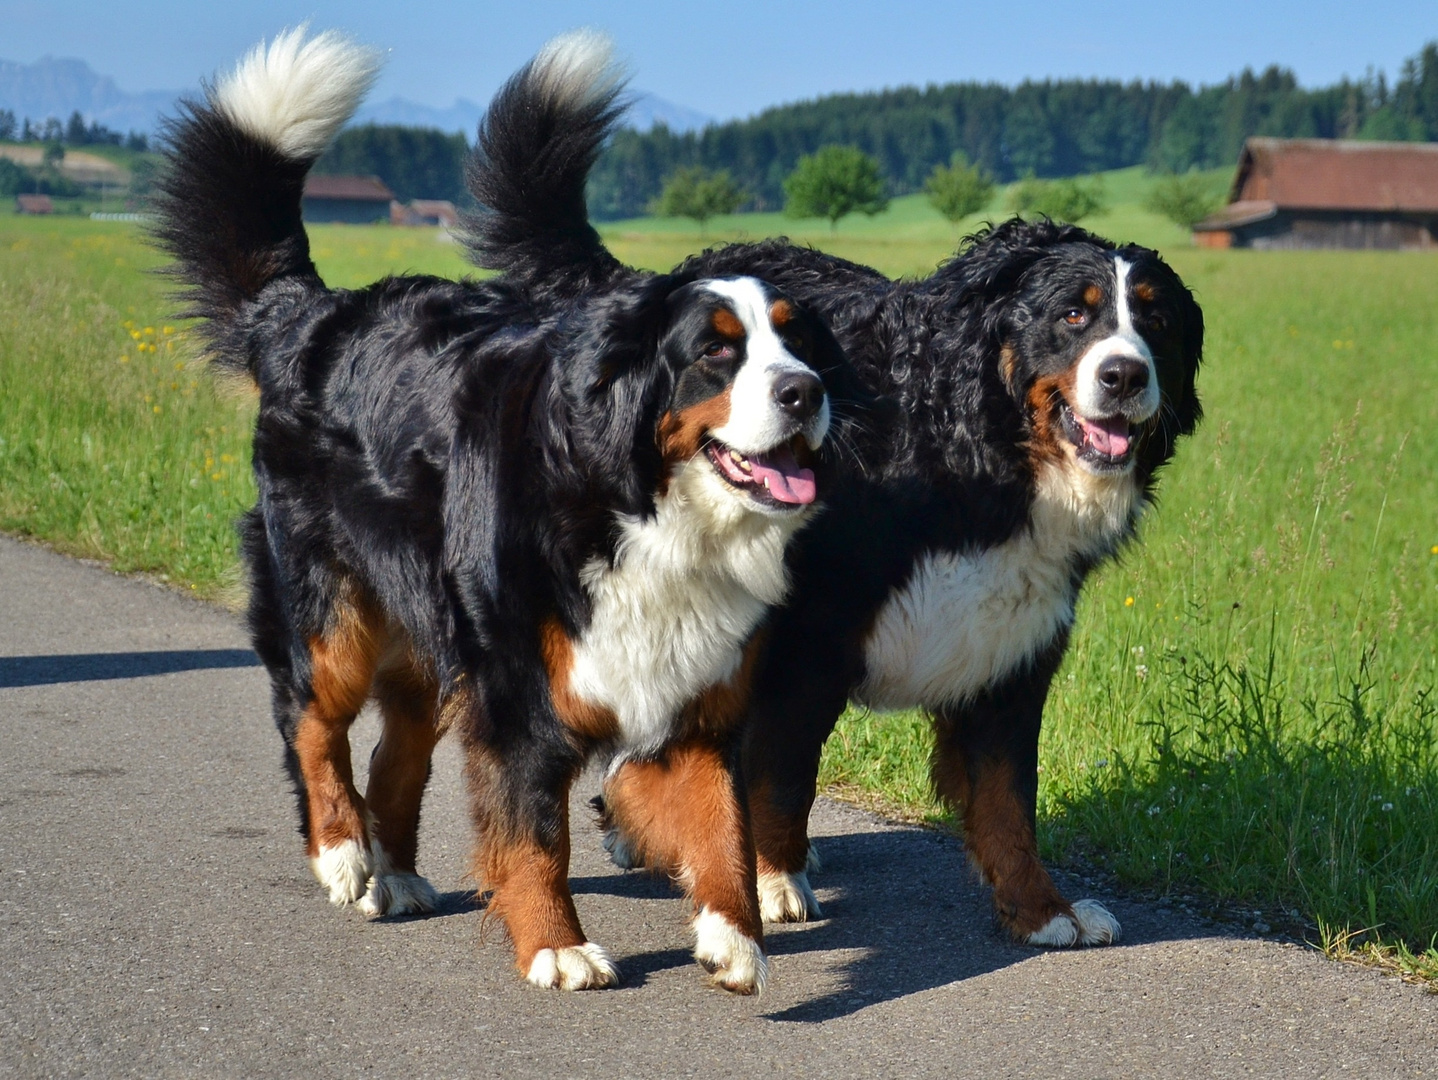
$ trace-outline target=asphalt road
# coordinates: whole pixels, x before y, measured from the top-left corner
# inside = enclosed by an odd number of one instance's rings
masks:
[[[829,919],[771,933],[771,986],[761,998],[735,999],[707,987],[692,959],[682,903],[663,882],[612,869],[578,805],[572,882],[585,928],[618,958],[625,984],[616,990],[569,995],[525,986],[513,971],[508,948],[466,892],[467,827],[456,752],[442,744],[427,803],[419,867],[445,896],[441,912],[422,918],[375,921],[329,906],[303,861],[269,712],[266,680],[231,614],[7,539],[0,543],[0,1076],[625,1077],[987,1077],[1420,1076],[1438,1074],[1438,998],[1370,971],[1331,963],[1303,947],[1235,935],[1154,906],[1106,897],[1126,931],[1121,946],[1078,952],[1044,952],[1000,941],[956,841],[821,801],[814,822],[827,868],[814,880]],[[355,728],[360,764],[376,732],[367,716]]]

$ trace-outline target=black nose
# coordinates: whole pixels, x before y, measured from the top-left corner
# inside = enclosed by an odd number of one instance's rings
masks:
[[[819,412],[824,400],[824,388],[819,379],[810,372],[792,372],[783,375],[776,381],[773,391],[774,398],[780,408],[801,422],[807,421]]]
[[[1104,389],[1116,399],[1126,399],[1139,393],[1146,389],[1149,383],[1149,368],[1145,362],[1132,358],[1112,357],[1102,362],[1097,372],[1097,380]]]

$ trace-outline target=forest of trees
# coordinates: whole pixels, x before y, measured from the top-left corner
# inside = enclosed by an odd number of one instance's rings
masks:
[[[1438,140],[1438,43],[1431,43],[1407,62],[1392,86],[1381,74],[1312,90],[1300,88],[1292,72],[1274,66],[1259,74],[1248,71],[1224,83],[1195,90],[1182,82],[1168,84],[1070,80],[1026,82],[1016,87],[968,83],[832,96],[770,109],[750,119],[709,126],[700,132],[677,134],[660,125],[649,132],[619,131],[590,178],[589,203],[595,218],[641,215],[675,168],[690,166],[726,170],[750,195],[748,209],[778,209],[784,202],[783,182],[801,157],[829,144],[853,145],[879,159],[894,195],[920,190],[933,167],[949,163],[955,151],[1003,182],[1026,176],[1062,177],[1140,164],[1170,172],[1234,164],[1245,137],[1256,136]]]
[[[441,199],[459,203],[466,199],[462,174],[468,146],[464,135],[432,129],[370,124],[345,129],[313,168],[317,174],[378,175],[402,202],[417,199]]]

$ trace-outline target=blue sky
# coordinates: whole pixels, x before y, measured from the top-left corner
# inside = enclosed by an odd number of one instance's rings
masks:
[[[195,0],[0,0],[0,59],[29,63],[45,55],[81,58],[127,91],[193,88],[261,38],[304,19],[318,28],[340,27],[390,53],[375,99],[399,96],[427,105],[448,106],[459,96],[483,102],[506,76],[553,34],[581,25],[609,30],[633,68],[637,87],[720,118],[748,115],[766,106],[837,91],[973,79],[1013,84],[1027,77],[1114,77],[1214,83],[1247,66],[1260,68],[1274,62],[1293,68],[1304,85],[1321,85],[1374,67],[1395,76],[1402,61],[1438,35],[1438,4],[1431,0],[1368,3],[1215,0],[1196,5],[1089,2],[965,3],[743,0],[699,3],[599,2],[595,0],[347,0],[247,0],[219,5]]]

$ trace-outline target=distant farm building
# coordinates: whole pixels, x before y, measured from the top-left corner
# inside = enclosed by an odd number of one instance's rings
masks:
[[[1204,247],[1410,249],[1438,248],[1438,144],[1306,139],[1249,138],[1243,149],[1226,207],[1194,226],[1195,243]]]
[[[406,226],[443,226],[448,228],[457,227],[459,220],[457,209],[452,202],[445,200],[424,200],[416,199],[406,205],[396,201],[390,203],[390,220],[392,224]]]
[[[381,179],[372,176],[311,175],[306,178],[302,202],[302,214],[305,221],[312,223],[343,223],[366,224],[389,220],[390,204],[394,199],[394,195]]]
[[[22,214],[40,215],[54,213],[54,205],[50,196],[43,194],[21,194],[16,196],[16,212]]]

